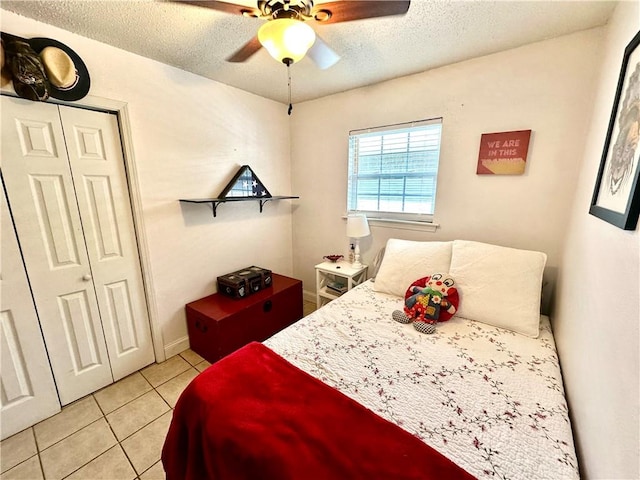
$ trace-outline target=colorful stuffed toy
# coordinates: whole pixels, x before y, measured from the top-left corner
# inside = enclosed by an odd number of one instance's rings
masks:
[[[454,280],[448,275],[438,273],[420,279],[412,283],[406,292],[404,311],[397,310],[393,312],[392,317],[395,321],[406,324],[413,323],[415,329],[422,333],[431,334],[435,332],[435,323],[447,321],[456,313],[459,303],[459,295],[457,290],[454,286]]]

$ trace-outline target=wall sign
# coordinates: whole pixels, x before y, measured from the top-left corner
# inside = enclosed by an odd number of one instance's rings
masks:
[[[477,174],[485,174],[516,175],[524,173],[530,138],[531,130],[516,131],[482,134],[481,139],[479,155],[477,166]]]

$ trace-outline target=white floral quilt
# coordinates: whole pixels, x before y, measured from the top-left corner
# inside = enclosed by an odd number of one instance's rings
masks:
[[[542,316],[540,338],[533,339],[502,329],[457,317],[437,325],[436,334],[428,335],[417,332],[412,325],[403,325],[392,320],[392,311],[402,308],[403,300],[398,297],[374,292],[369,280],[264,342],[269,347],[303,370],[327,383],[383,417],[412,433],[478,478],[525,479],[578,479],[579,475],[559,364],[548,318]]]

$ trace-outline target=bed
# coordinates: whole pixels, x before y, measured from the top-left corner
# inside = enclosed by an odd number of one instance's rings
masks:
[[[178,402],[162,454],[167,478],[445,478],[578,479],[579,474],[559,364],[549,319],[539,313],[545,254],[468,241],[438,242],[412,242],[394,239],[389,241],[376,279],[367,281],[264,342],[248,346],[213,365],[193,381]],[[426,272],[448,272],[455,280],[461,298],[457,313],[449,321],[436,323],[436,333],[428,335],[392,319],[393,312],[402,309],[405,287]]]

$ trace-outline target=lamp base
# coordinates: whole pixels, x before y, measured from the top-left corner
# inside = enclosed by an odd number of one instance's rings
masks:
[[[357,237],[355,240],[354,256],[354,260],[352,264],[352,267],[357,269],[362,268],[363,265],[361,264],[360,259],[360,253],[359,240]]]

